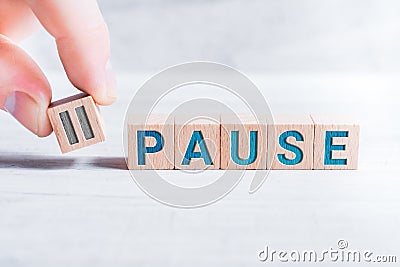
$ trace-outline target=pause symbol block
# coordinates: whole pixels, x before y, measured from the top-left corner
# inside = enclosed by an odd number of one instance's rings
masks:
[[[105,134],[101,116],[99,110],[91,96],[82,93],[52,103],[48,109],[48,115],[62,153],[65,153],[84,147],[100,142],[105,141]]]

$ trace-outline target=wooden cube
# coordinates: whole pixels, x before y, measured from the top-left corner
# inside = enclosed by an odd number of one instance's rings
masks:
[[[145,169],[174,169],[174,120],[163,114],[151,114],[149,115],[135,115],[130,117],[128,123],[128,168],[132,170]]]
[[[223,114],[221,117],[221,169],[266,169],[267,149],[267,128],[266,117],[263,115],[256,116],[252,114]]]
[[[48,115],[62,152],[65,153],[100,142],[105,141],[105,133],[101,116],[99,110],[91,96],[82,93],[52,103],[48,109]]]
[[[358,163],[359,137],[360,126],[347,118],[335,116],[319,115],[312,115],[312,118],[315,124],[314,153],[314,169],[357,169]]]
[[[292,114],[294,115],[274,115],[274,124],[268,125],[268,153],[267,165],[274,169],[313,169],[313,153],[314,131],[314,125],[310,115]]]
[[[194,116],[181,114],[175,118],[175,127],[174,131],[175,139],[175,149],[174,160],[176,169],[190,169],[194,170],[205,169],[220,169],[220,116],[214,115]]]

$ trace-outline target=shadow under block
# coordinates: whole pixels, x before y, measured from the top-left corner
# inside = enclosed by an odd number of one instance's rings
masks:
[[[360,127],[352,121],[350,122],[345,119],[347,118],[339,118],[330,116],[318,115],[311,115],[315,125],[314,154],[314,169],[357,169],[358,163],[359,135]]]
[[[267,149],[267,128],[265,115],[255,116],[251,114],[240,114],[236,115],[232,114],[223,114],[221,117],[221,169],[266,169]]]
[[[205,116],[201,118],[192,118],[189,116],[182,115],[175,118],[175,127],[174,131],[175,139],[175,149],[174,160],[176,169],[200,170],[205,169],[220,169],[220,116],[213,115]]]
[[[128,127],[128,168],[132,170],[149,169],[157,169],[159,170],[174,169],[174,122],[173,118],[168,118],[168,115],[160,114],[150,114],[152,115],[134,116],[129,118]]]
[[[52,103],[49,107],[47,112],[58,142],[62,152],[65,153],[100,142],[105,141],[105,133],[101,116],[99,110],[91,96],[82,93]]]
[[[308,170],[313,168],[313,154],[314,132],[314,125],[310,115],[297,115],[294,114],[290,115],[274,115],[274,124],[270,124],[267,126],[268,130],[268,152],[267,167],[271,166],[271,169],[306,169]]]

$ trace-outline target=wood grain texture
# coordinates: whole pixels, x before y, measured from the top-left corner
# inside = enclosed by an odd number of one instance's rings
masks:
[[[75,150],[100,142],[105,141],[105,133],[103,120],[99,110],[92,97],[86,94],[82,93],[52,103],[49,107],[47,112],[62,153],[66,153]],[[75,109],[82,106],[84,107],[91,127],[94,134],[94,138],[86,139],[84,135],[76,113]],[[66,133],[61,121],[59,114],[66,111],[67,111],[70,117],[74,129],[78,139],[78,142],[74,144],[70,144],[66,135]]]
[[[144,115],[137,115],[129,117],[128,128],[128,169],[157,169],[159,170],[164,169],[174,169],[174,120],[163,114],[152,114],[148,116]],[[138,154],[137,131],[142,131],[144,130],[156,131],[161,134],[164,140],[162,149],[158,152],[145,154],[145,165],[138,165]],[[145,137],[145,147],[153,147],[155,144],[155,138]]]
[[[311,116],[314,122],[315,126],[314,151],[314,169],[357,169],[358,165],[359,137],[360,126],[346,116],[321,115],[313,114]],[[348,137],[332,137],[332,145],[344,145],[344,150],[333,150],[330,155],[326,153],[327,131],[333,131],[348,132]],[[333,159],[344,159],[346,164],[328,164],[324,161],[326,157],[330,157]]]
[[[174,160],[176,169],[187,169],[191,170],[212,169],[220,169],[220,116],[215,114],[211,114],[200,117],[193,117],[190,115],[186,115],[182,114],[175,117],[175,127],[174,131],[175,139],[175,149]],[[194,158],[190,160],[190,164],[186,165],[181,164],[194,131],[200,131],[204,138],[204,142],[210,156],[213,165],[206,165],[203,158]],[[199,147],[197,144],[194,151],[199,152]]]
[[[255,116],[251,114],[239,114],[235,115],[231,114],[221,114],[221,169],[266,169],[267,149],[267,125],[265,116],[261,115]],[[257,131],[257,141],[256,158],[254,162],[247,165],[240,165],[233,161],[231,155],[231,135],[232,131],[238,131],[238,158],[245,159],[249,158],[250,150],[250,131]]]
[[[274,124],[268,125],[268,153],[267,165],[274,169],[312,169],[313,165],[313,150],[314,128],[313,121],[309,115],[293,114],[289,115],[283,114],[274,115]],[[302,151],[302,160],[293,165],[285,164],[279,160],[278,155],[281,154],[287,159],[292,160],[297,156],[294,153],[283,148],[279,143],[280,136],[287,131],[294,131],[300,133],[303,138],[303,141],[298,141],[292,136],[287,137],[286,142],[297,147]]]

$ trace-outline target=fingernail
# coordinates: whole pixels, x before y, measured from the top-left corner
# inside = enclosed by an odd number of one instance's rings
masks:
[[[37,135],[40,128],[39,122],[40,120],[40,113],[39,115],[40,108],[39,103],[35,101],[32,97],[25,93],[16,91],[10,94],[6,99],[4,103],[4,109],[28,129]]]
[[[113,71],[112,66],[110,60],[109,60],[106,65],[106,74],[107,92],[107,96],[112,99],[116,99],[117,97],[117,84],[114,72]]]

